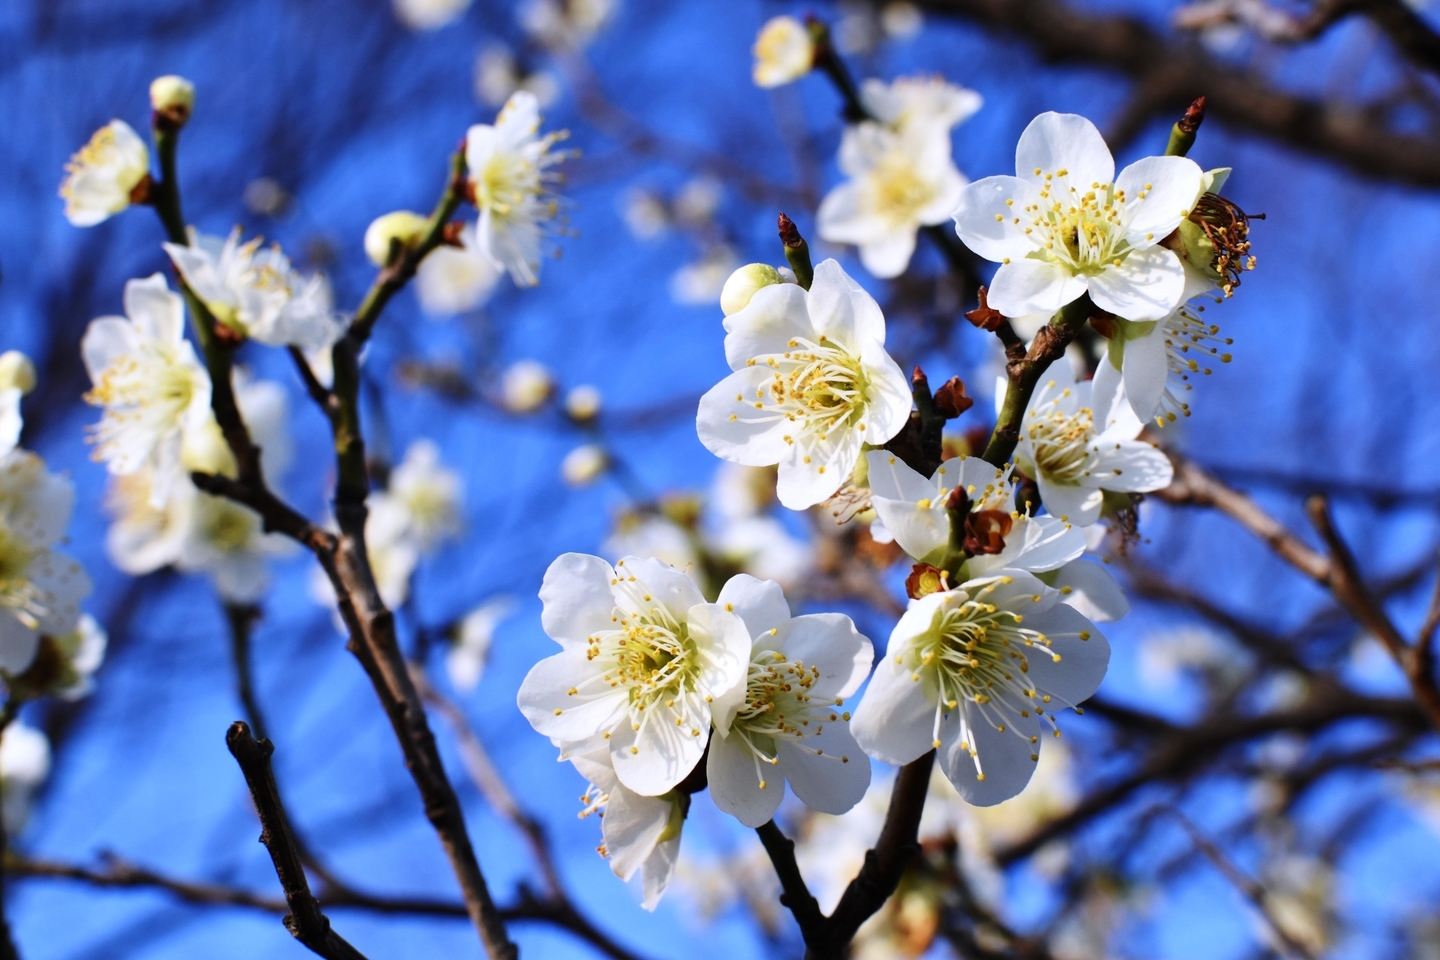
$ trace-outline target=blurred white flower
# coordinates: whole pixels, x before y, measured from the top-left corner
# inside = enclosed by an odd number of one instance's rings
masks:
[[[49,472],[42,458],[17,448],[0,459],[0,670],[14,674],[25,670],[35,658],[41,635],[62,636],[76,629],[80,615],[79,602],[90,593],[91,583],[84,570],[71,558],[53,549],[65,536],[74,504],[74,488],[68,478]]]
[[[677,221],[689,227],[703,227],[711,222],[722,201],[724,188],[721,182],[710,176],[700,176],[687,181],[676,194],[670,206]]]
[[[598,851],[610,861],[612,873],[627,882],[638,869],[642,874],[642,907],[654,911],[674,874],[684,822],[685,806],[678,792],[670,791],[658,796],[640,795],[629,788],[617,777],[611,753],[603,747],[568,756],[580,774],[590,782],[591,787],[582,798],[582,818],[598,813],[601,818],[603,843]]]
[[[555,385],[549,370],[537,361],[522,359],[508,366],[501,377],[501,401],[506,410],[515,413],[531,413],[541,408],[554,393]]]
[[[566,412],[574,421],[585,423],[595,420],[599,415],[602,405],[602,395],[598,388],[587,384],[582,384],[574,387],[567,392],[564,403]]]
[[[410,445],[403,460],[391,473],[387,494],[408,514],[408,530],[422,554],[431,552],[443,541],[457,537],[463,528],[462,507],[463,482],[457,473],[441,464],[439,446],[427,439],[420,439]]]
[[[855,693],[868,676],[874,657],[871,641],[857,632],[849,616],[827,613],[793,617],[779,584],[740,574],[730,579],[718,595],[718,605],[740,617],[752,639],[743,696],[717,702],[707,764],[707,780],[715,805],[753,829],[772,819],[783,798],[787,781],[792,792],[810,808],[838,815],[850,809],[863,797],[870,783],[870,764],[848,729],[849,712],[843,712],[843,700]]]
[[[471,692],[478,685],[486,665],[494,633],[499,624],[511,615],[515,607],[514,598],[501,596],[490,600],[468,613],[457,626],[453,644],[445,656],[445,667],[452,683],[460,692]]]
[[[670,791],[689,774],[704,754],[713,715],[726,709],[731,700],[742,700],[751,641],[741,618],[716,604],[706,603],[697,586],[684,574],[654,559],[623,558],[614,567],[597,557],[571,553],[560,556],[547,570],[541,590],[543,628],[563,649],[536,664],[526,676],[517,698],[521,711],[540,734],[570,743],[587,742],[591,749],[608,749],[619,780],[636,793],[654,797]]]
[[[369,497],[365,533],[367,554],[378,593],[387,608],[394,610],[403,606],[409,595],[410,581],[420,559],[420,553],[411,529],[411,518],[408,510],[386,491],[377,491]],[[313,600],[323,606],[334,611],[337,598],[332,585],[322,569],[315,565],[311,572],[310,591]],[[337,629],[346,633],[345,625],[336,612],[334,620]]]
[[[620,517],[615,529],[601,548],[607,555],[618,559],[627,556],[653,557],[682,572],[691,573],[699,564],[699,556],[693,535],[667,516],[651,514],[628,514]]]
[[[617,7],[617,0],[526,0],[519,13],[519,21],[527,33],[546,46],[556,50],[577,49],[587,45],[613,16]]]
[[[5,832],[12,836],[19,832],[28,818],[35,794],[48,776],[51,764],[51,753],[49,743],[44,733],[17,719],[11,722],[0,736],[0,814]]]
[[[881,445],[902,430],[911,410],[910,383],[885,350],[885,319],[874,299],[831,259],[818,264],[811,289],[784,283],[760,288],[745,309],[724,319],[726,359],[734,372],[701,397],[696,427],[702,443],[720,458],[752,466],[779,465],[779,501],[791,509],[804,509],[826,499],[845,482],[857,462],[863,444]]]
[[[12,695],[28,698],[51,695],[70,702],[81,699],[93,689],[93,676],[102,664],[108,641],[107,633],[90,614],[81,614],[74,630],[60,636],[42,635],[38,653],[29,667],[22,674],[6,676],[6,683]]]
[[[621,207],[621,215],[631,233],[636,239],[647,240],[659,235],[669,226],[669,211],[662,199],[653,192],[633,187],[625,194]]]
[[[343,324],[333,309],[332,295],[328,280],[319,273],[306,278],[292,268],[289,258],[276,245],[261,249],[262,237],[241,243],[241,230],[237,226],[226,239],[190,231],[190,246],[168,243],[163,245],[185,282],[218,321],[238,333],[271,346],[292,345],[311,350],[329,347],[343,334]]]
[[[790,83],[809,73],[813,67],[816,53],[814,41],[806,25],[792,16],[777,16],[766,22],[759,31],[752,50],[754,61],[752,76],[756,85],[763,88],[772,88]]]
[[[860,97],[865,107],[881,124],[912,143],[931,137],[941,139],[948,147],[950,130],[976,113],[984,103],[978,92],[948,82],[937,76],[900,77],[889,83],[870,77],[861,84]]]
[[[1049,514],[1085,527],[1100,519],[1104,491],[1145,492],[1161,489],[1171,482],[1173,471],[1169,458],[1152,444],[1137,439],[1144,427],[1126,399],[1122,384],[1110,397],[1092,396],[1093,382],[1076,380],[1068,362],[1062,359],[1042,373],[1042,383],[1033,393],[1024,414],[1013,459],[1020,470],[1037,480],[1041,500]],[[1004,388],[997,385],[996,412],[1003,406]]]
[[[565,133],[555,132],[539,137],[539,101],[533,93],[521,90],[511,95],[493,125],[479,124],[470,127],[466,141],[468,175],[479,214],[477,232],[478,248],[496,268],[507,269],[517,286],[537,285],[541,251],[542,225],[555,218],[559,207],[549,188],[555,177],[548,169],[564,159],[564,154],[550,149]]]
[[[474,73],[475,95],[480,102],[491,107],[500,107],[516,90],[524,90],[533,94],[542,109],[554,103],[561,91],[559,82],[551,72],[542,70],[524,74],[509,47],[500,43],[488,44],[477,54]]]
[[[727,280],[738,263],[738,259],[731,248],[723,244],[715,244],[707,247],[698,259],[677,269],[671,278],[670,288],[672,297],[678,303],[689,305],[712,305],[718,302]]]
[[[93,226],[126,209],[134,200],[134,191],[149,177],[149,155],[145,143],[127,123],[117,119],[97,131],[86,145],[72,157],[66,166],[66,176],[60,187],[60,195],[66,202],[65,215],[72,225],[83,227]]]
[[[808,544],[792,536],[777,518],[768,515],[733,519],[719,523],[708,539],[712,551],[747,572],[764,580],[773,580],[785,587],[797,586],[814,563],[813,551]]]
[[[0,354],[0,389],[18,389],[20,393],[28,395],[36,387],[38,380],[37,372],[33,362],[27,355],[17,350],[8,350]]]
[[[272,177],[259,177],[247,183],[243,193],[243,201],[247,209],[258,215],[275,218],[280,216],[288,210],[294,199],[278,180]]]
[[[1208,628],[1195,625],[1189,625],[1145,636],[1139,651],[1139,674],[1146,687],[1162,694],[1174,691],[1183,676],[1189,673],[1198,674],[1202,678],[1215,681],[1225,690],[1232,689],[1248,672],[1251,662],[1250,655]]]
[[[923,25],[923,14],[917,6],[907,0],[893,0],[883,7],[880,14],[880,23],[887,36],[897,39],[904,39],[917,35]]]
[[[487,302],[503,273],[481,249],[473,225],[467,224],[461,230],[459,247],[442,244],[425,257],[419,266],[416,277],[417,293],[422,310],[430,316],[447,317],[473,310]]]
[[[602,447],[594,444],[584,444],[571,450],[561,462],[561,476],[567,484],[576,487],[588,485],[600,477],[610,466],[609,456]]]
[[[108,316],[91,321],[81,343],[82,356],[94,388],[84,396],[88,403],[105,408],[102,420],[90,431],[96,458],[105,462],[111,474],[130,474],[148,465],[155,471],[151,502],[161,505],[178,472],[182,429],[202,423],[210,414],[210,380],[184,336],[183,300],[168,289],[164,277],[158,273],[146,279],[126,282],[124,297],[127,318]]]
[[[761,467],[751,467],[729,462],[722,462],[717,469],[711,488],[710,503],[720,516],[727,519],[741,519],[756,515],[775,501],[776,489],[776,473],[773,468]]]
[[[1023,570],[1007,570],[914,600],[891,633],[884,663],[878,666],[853,718],[852,733],[870,756],[900,766],[935,748],[939,751],[939,764],[962,797],[979,807],[993,805],[1020,793],[1032,776],[1039,753],[1042,716],[1058,737],[1057,713],[1090,698],[1103,678],[1109,661],[1109,643],[1093,624],[1072,608],[1059,602],[1060,594]]]
[[[706,924],[714,920],[738,903],[743,903],[768,936],[777,936],[788,913],[779,902],[781,887],[770,860],[759,840],[749,836],[738,851],[722,858],[699,857],[682,850],[673,880],[678,892]]]
[[[1016,152],[1017,176],[993,176],[966,186],[954,214],[958,236],[979,256],[1000,263],[988,291],[989,305],[1009,317],[1056,311],[1087,293],[1098,307],[1128,321],[1157,321],[1169,315],[1183,300],[1187,276],[1179,257],[1160,243],[1190,214],[1201,193],[1202,171],[1191,159],[1174,156],[1148,157],[1128,166],[1115,177],[1113,157],[1096,127],[1082,116],[1049,112],[1036,117],[1021,135]]]
[[[413,30],[432,30],[443,26],[459,18],[470,5],[471,0],[393,0],[395,15],[407,27]]]
[[[23,420],[21,412],[21,404],[22,394],[19,388],[13,387],[0,388],[0,456],[4,456],[17,447],[23,427]]]

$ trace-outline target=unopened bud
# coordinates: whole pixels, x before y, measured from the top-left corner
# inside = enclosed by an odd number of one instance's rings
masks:
[[[29,357],[17,350],[9,350],[0,355],[0,389],[18,388],[23,395],[31,392],[37,384],[37,374],[35,366]]]
[[[576,487],[588,485],[600,477],[609,466],[609,457],[602,448],[593,444],[587,444],[575,448],[563,459],[561,466],[561,475],[565,482]]]
[[[783,279],[778,270],[770,265],[761,263],[752,263],[736,269],[724,284],[720,298],[721,309],[727,317],[744,309],[758,290],[765,286],[782,283]]]
[[[543,406],[554,393],[554,382],[547,368],[534,360],[521,360],[511,365],[503,374],[501,386],[503,407],[514,413],[531,413]]]
[[[364,236],[364,247],[367,257],[377,266],[383,267],[388,264],[393,243],[397,242],[403,247],[411,246],[419,242],[428,227],[428,219],[419,213],[401,210],[380,216],[369,225]]]
[[[187,79],[176,75],[165,75],[155,79],[150,86],[150,96],[152,108],[156,114],[163,117],[176,127],[183,126],[189,119],[193,109],[195,91],[194,84]]]
[[[568,415],[577,422],[586,423],[592,421],[598,416],[601,409],[602,400],[600,392],[596,387],[589,385],[581,385],[575,387],[568,392],[565,399],[565,408]]]
[[[788,84],[810,72],[814,67],[816,52],[814,39],[805,25],[792,16],[778,16],[766,22],[759,32],[752,50],[754,61],[752,76],[757,86],[770,88]]]

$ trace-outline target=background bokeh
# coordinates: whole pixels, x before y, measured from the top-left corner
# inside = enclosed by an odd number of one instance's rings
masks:
[[[136,210],[88,231],[69,227],[55,192],[67,156],[113,116],[145,129],[149,79],[173,71],[196,81],[197,109],[183,136],[180,173],[188,220],[210,233],[242,224],[333,279],[339,305],[353,308],[374,274],[359,243],[370,219],[395,208],[428,209],[444,181],[446,158],[469,124],[490,121],[497,106],[476,97],[476,55],[497,43],[555,81],[546,127],[570,129],[563,234],[534,291],[502,282],[485,307],[445,322],[424,318],[410,290],[389,307],[365,359],[367,424],[376,450],[397,460],[415,438],[432,438],[464,480],[466,536],[421,563],[401,633],[448,623],[494,595],[517,597],[479,687],[459,700],[515,792],[550,829],[572,897],[610,934],[648,957],[798,956],[792,934],[768,941],[748,911],[734,906],[707,925],[684,889],[673,889],[652,916],[596,855],[597,824],[575,819],[583,783],[514,708],[519,678],[553,646],[540,630],[535,593],[547,563],[563,550],[597,551],[633,499],[708,487],[719,464],[694,437],[695,400],[725,373],[716,293],[731,264],[781,259],[772,223],[781,209],[808,231],[819,196],[837,180],[838,98],[820,77],[769,93],[750,83],[750,43],[767,16],[800,10],[780,3],[626,0],[584,51],[555,57],[522,30],[511,4],[479,0],[438,31],[409,31],[382,0],[13,0],[0,6],[0,153],[0,347],[26,350],[41,369],[39,390],[25,401],[26,444],[73,477],[79,496],[69,544],[97,582],[88,608],[108,626],[111,650],[91,698],[26,714],[52,737],[55,766],[16,845],[29,855],[90,864],[104,850],[167,874],[278,892],[244,785],[222,739],[238,712],[224,615],[206,579],[174,573],[125,578],[105,559],[104,469],[89,460],[78,341],[92,317],[119,312],[123,282],[168,268],[154,217]],[[1433,190],[1395,184],[1212,119],[1191,154],[1204,166],[1234,166],[1227,195],[1268,218],[1251,233],[1260,266],[1212,317],[1235,339],[1234,361],[1197,386],[1193,415],[1163,437],[1302,530],[1301,494],[1328,490],[1364,570],[1379,582],[1414,572],[1391,607],[1404,627],[1422,617],[1440,507],[1440,436],[1435,413],[1440,206]],[[268,710],[290,814],[337,872],[373,893],[455,896],[455,885],[371,688],[309,587],[311,559],[298,552],[280,561],[254,638],[257,690]],[[955,132],[955,161],[972,178],[1010,171],[1016,136],[1040,110],[1082,112],[1103,129],[1129,107],[1133,84],[1103,69],[1042,63],[1024,41],[933,13],[888,35],[867,7],[818,4],[814,12],[875,36],[850,61],[863,76],[933,72],[983,93],[985,108]],[[1359,767],[1317,784],[1291,813],[1296,833],[1334,867],[1333,907],[1346,921],[1334,957],[1397,957],[1440,893],[1439,809],[1387,771]],[[306,957],[271,913],[183,904],[166,894],[21,878],[6,891],[17,942],[28,959]],[[1295,635],[1358,690],[1403,695],[1400,673],[1307,583],[1223,517],[1145,506],[1138,561],[1278,635]],[[1149,876],[1108,949],[1113,956],[1211,960],[1262,956],[1251,906],[1204,859],[1185,859],[1186,835],[1163,823],[1129,849],[1136,810],[1174,788],[1149,788],[1081,831],[1074,844]],[[1433,99],[1435,82],[1402,65],[1372,25],[1355,18],[1303,48],[1283,49],[1218,30],[1200,39],[1221,62],[1261,72],[1274,87],[1359,108],[1414,80]],[[933,281],[944,262],[923,240],[909,279],[888,285],[812,239],[817,256],[835,255],[890,308],[892,354],[940,379],[959,373],[986,400],[999,367],[993,339],[958,318],[962,292]],[[519,418],[487,401],[504,367],[521,358],[541,361],[562,385],[595,384],[606,401],[598,436],[629,468],[582,489],[561,481],[560,459],[589,436],[552,410]],[[1133,595],[1134,613],[1108,630],[1116,655],[1101,694],[1180,722],[1209,702],[1202,681],[1156,668],[1146,645],[1197,621],[1195,614]],[[322,518],[332,476],[327,433],[282,354],[249,346],[243,360],[289,390],[296,457],[280,486],[309,515]],[[467,923],[333,910],[334,924],[372,959],[480,956]],[[524,845],[465,779],[445,723],[436,723],[487,877],[502,902],[534,875]],[[1183,795],[1192,817],[1218,831],[1244,817],[1253,799],[1242,768],[1287,744],[1258,740]],[[670,198],[701,176],[721,190],[713,216],[639,237],[632,227],[636,189]],[[1129,755],[1108,748],[1106,720],[1090,716],[1070,721],[1074,774],[1082,789],[1123,773]],[[751,841],[700,795],[685,833],[686,852],[719,858]],[[519,923],[513,933],[529,957],[591,957],[592,949],[552,927]],[[1021,865],[1008,890],[1017,923],[1038,922],[1054,904]],[[1299,744],[1314,757],[1374,740],[1376,725],[1353,720]],[[457,370],[476,395],[461,400],[400,375],[418,364]],[[1170,113],[1140,125],[1116,152],[1120,163],[1163,149]],[[1089,0],[1084,10],[1131,13],[1168,32],[1171,2]],[[1246,712],[1292,695],[1279,675],[1247,689]],[[880,643],[893,621],[872,605],[842,605]],[[1268,853],[1238,837],[1233,856],[1258,874]],[[277,207],[252,185],[263,178],[289,200]],[[983,401],[958,426],[987,426]]]

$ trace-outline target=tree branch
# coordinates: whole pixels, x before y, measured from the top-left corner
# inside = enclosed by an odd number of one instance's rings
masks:
[[[310,891],[299,851],[295,844],[278,794],[270,764],[273,747],[268,740],[255,740],[246,724],[236,721],[226,735],[227,746],[241,768],[262,825],[260,841],[269,851],[289,909],[283,921],[291,934],[313,952],[330,960],[366,960],[362,954],[331,929],[328,920]]]
[[[827,920],[805,882],[795,859],[794,842],[784,835],[778,826],[771,820],[757,828],[757,833],[774,867],[782,887],[781,903],[790,910],[801,930],[802,936],[807,944],[822,937]]]

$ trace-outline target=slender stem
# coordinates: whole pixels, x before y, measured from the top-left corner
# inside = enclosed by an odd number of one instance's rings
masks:
[[[181,128],[159,113],[155,113],[152,118],[152,130],[160,167],[161,179],[152,185],[153,202],[169,241],[176,244],[188,245],[188,236],[182,211],[176,169],[176,156]]]
[[[1007,362],[1007,387],[1001,410],[982,459],[1000,468],[1010,459],[1018,442],[1024,412],[1043,372],[1057,359],[1063,356],[1066,348],[1087,320],[1093,308],[1088,294],[1066,305],[1050,322],[1037,333],[1028,351],[1017,339],[1006,344]]]
[[[313,952],[330,960],[365,960],[364,956],[334,931],[310,890],[299,851],[295,844],[274,780],[270,761],[274,748],[268,740],[255,740],[246,724],[238,721],[230,727],[226,737],[227,746],[241,768],[262,825],[260,841],[269,851],[290,912],[284,917],[284,924],[293,936]]]
[[[795,858],[795,845],[772,820],[757,828],[756,832],[772,862],[782,886],[781,903],[790,909],[801,929],[802,935],[807,943],[821,935],[827,921],[818,904],[806,885]]]

